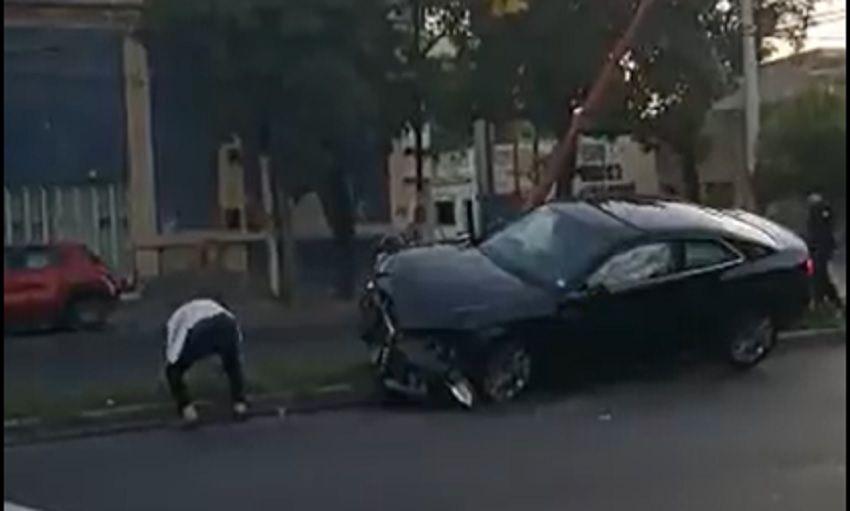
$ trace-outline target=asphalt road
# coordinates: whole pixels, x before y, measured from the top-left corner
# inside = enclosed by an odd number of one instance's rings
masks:
[[[699,366],[683,374],[662,374],[652,379],[622,378],[612,383],[590,382],[569,393],[478,413],[445,410],[389,409],[336,412],[211,427],[193,432],[161,431],[7,449],[4,453],[4,500],[46,511],[148,510],[404,509],[663,510],[840,510],[846,507],[846,347],[841,340],[830,343],[801,343],[780,350],[754,371],[739,374],[714,366]]]

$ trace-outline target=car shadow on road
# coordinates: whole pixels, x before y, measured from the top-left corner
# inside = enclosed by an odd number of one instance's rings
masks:
[[[725,379],[734,377],[742,373],[703,354],[690,354],[674,353],[645,359],[639,358],[597,361],[587,361],[583,364],[569,364],[560,371],[543,376],[530,394],[527,400],[536,404],[562,400],[567,397],[590,394],[609,386],[653,383],[664,384],[673,384],[697,377],[701,379]]]
[[[475,412],[482,412],[488,416],[502,416],[528,413],[542,406],[554,405],[575,397],[594,395],[607,388],[623,385],[652,384],[673,385],[689,380],[712,381],[728,380],[741,377],[746,373],[735,369],[701,352],[655,354],[650,357],[623,357],[615,359],[584,360],[547,369],[521,399],[503,404],[488,403],[475,408]],[[415,400],[397,399],[384,399],[376,409],[398,413],[433,413],[468,412],[463,407],[442,396],[438,399]]]

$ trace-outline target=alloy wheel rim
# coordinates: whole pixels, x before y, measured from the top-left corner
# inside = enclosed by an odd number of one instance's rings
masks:
[[[742,331],[732,345],[732,356],[735,361],[746,364],[753,363],[764,355],[770,348],[773,342],[772,328],[769,320],[765,319],[757,323],[752,324]]]

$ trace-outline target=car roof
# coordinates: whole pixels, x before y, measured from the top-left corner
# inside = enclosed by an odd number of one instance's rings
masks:
[[[650,197],[626,197],[593,199],[576,202],[557,203],[556,208],[566,214],[573,214],[576,203],[584,203],[592,206],[602,213],[643,234],[664,235],[709,235],[735,238],[772,247],[777,247],[777,240],[762,228],[737,217],[720,210],[682,201]]]

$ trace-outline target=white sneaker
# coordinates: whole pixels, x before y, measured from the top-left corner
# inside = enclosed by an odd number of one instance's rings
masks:
[[[198,412],[193,404],[190,404],[183,408],[181,414],[184,425],[190,426],[195,424],[198,422],[199,418]]]
[[[247,404],[244,402],[238,402],[233,405],[233,413],[236,418],[241,419],[245,418],[247,415]]]

